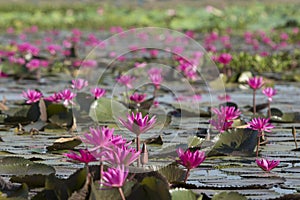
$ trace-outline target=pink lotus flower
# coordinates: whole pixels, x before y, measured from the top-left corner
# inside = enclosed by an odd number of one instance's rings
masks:
[[[81,90],[84,88],[88,86],[88,81],[83,79],[75,79],[77,80],[72,80],[72,86],[70,86],[74,89]]]
[[[34,90],[32,90],[28,89],[27,92],[23,91],[23,96],[26,100],[27,99],[26,103],[34,103],[39,101],[42,97],[43,96],[41,92]]]
[[[98,99],[105,95],[106,91],[107,90],[97,87],[93,88],[91,90],[92,95],[96,98],[94,99]]]
[[[216,119],[209,120],[209,123],[217,130],[221,133],[225,132],[226,131],[230,128],[231,128],[231,127],[233,123],[233,121],[229,121],[229,122],[225,120],[224,116],[220,116],[218,115]]]
[[[31,70],[32,70],[36,69],[40,67],[40,60],[36,59],[33,59],[29,61],[26,65],[27,68]]]
[[[218,99],[221,101],[222,101],[226,102],[231,100],[231,99],[230,95],[226,94],[222,95],[218,95]]]
[[[229,64],[232,59],[232,56],[231,55],[227,53],[225,53],[221,54],[218,58],[218,62],[219,62],[225,65]]]
[[[269,172],[270,171],[274,168],[279,165],[280,161],[278,160],[270,160],[262,158],[261,160],[257,159],[256,160],[257,165],[262,169],[265,171]]]
[[[130,96],[130,100],[136,102],[137,103],[141,103],[145,100],[147,95],[145,94],[141,94],[135,93]]]
[[[161,84],[161,83],[163,80],[163,79],[161,74],[149,74],[149,78],[156,88],[159,88]]]
[[[249,122],[248,123],[248,127],[252,129],[252,130],[256,130],[261,133],[264,131],[267,132],[271,132],[271,129],[275,127],[270,123],[269,122],[270,119],[268,117],[267,119],[258,117],[253,119]]]
[[[266,88],[262,91],[264,95],[265,94],[267,96],[269,101],[271,102],[272,100],[272,98],[275,94],[276,96],[277,91],[274,89],[270,87],[269,87],[267,88]]]
[[[64,102],[62,103],[66,106],[68,106],[70,104],[74,105],[75,103],[73,101],[74,97],[75,99],[76,94],[74,93],[69,89],[66,89],[60,92],[61,97]]]
[[[131,75],[121,75],[118,79],[117,77],[117,81],[118,83],[123,85],[127,87],[128,88],[132,88],[132,83],[135,79],[136,78],[129,76]]]
[[[8,74],[7,74],[0,70],[0,78],[4,78],[8,77]]]
[[[263,78],[261,77],[252,77],[254,78],[250,78],[248,81],[248,85],[254,90],[256,90],[262,87],[264,83]]]
[[[139,150],[138,152],[133,148],[122,146],[124,147],[114,147],[109,151],[107,152],[105,156],[107,162],[114,166],[119,166],[121,165],[128,166],[134,162],[138,159],[141,152]]]
[[[54,93],[54,94],[46,98],[43,98],[46,100],[51,102],[58,103],[62,100],[62,97],[60,93]]]
[[[189,149],[185,151],[183,149],[179,148],[177,151],[178,157],[179,155],[179,159],[177,162],[181,165],[182,165],[188,169],[192,169],[197,167],[204,161],[206,157],[205,156],[205,152],[197,150],[198,151],[192,152]]]
[[[61,46],[60,45],[52,44],[48,46],[47,45],[47,50],[48,50],[50,54],[54,55],[58,53],[61,49]]]
[[[111,145],[111,141],[114,131],[114,129],[110,129],[105,127],[101,127],[93,128],[91,126],[90,131],[90,132],[84,134],[82,138],[81,136],[81,140],[86,143],[93,145],[93,148],[90,150],[93,151],[100,148],[109,148]]]
[[[115,168],[108,168],[106,172],[103,172],[103,183],[105,186],[112,187],[121,188],[124,184],[128,175],[128,171],[126,170],[124,166],[113,169]]]
[[[156,116],[153,116],[149,121],[149,116],[147,115],[143,118],[142,114],[143,113],[139,112],[135,115],[133,111],[131,115],[128,114],[127,117],[127,121],[124,121],[126,120],[120,118],[119,120],[121,124],[127,128],[129,130],[134,133],[138,136],[142,133],[144,133],[151,129],[154,125],[156,121]]]
[[[241,113],[239,109],[237,109],[233,106],[221,106],[220,109],[214,108],[213,107],[212,111],[219,116],[221,116],[225,117],[225,120],[228,121],[233,120],[237,118],[238,118]]]
[[[69,153],[63,154],[66,156],[71,159],[75,161],[77,161],[87,164],[90,162],[96,161],[96,159],[88,150],[80,149],[78,154],[73,151],[72,151]]]

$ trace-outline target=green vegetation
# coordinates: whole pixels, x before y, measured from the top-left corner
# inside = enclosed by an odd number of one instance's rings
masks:
[[[42,29],[65,29],[78,28],[91,29],[108,28],[112,26],[120,26],[126,28],[132,27],[153,26],[168,27],[174,29],[187,30],[185,29],[207,32],[213,30],[224,30],[230,27],[235,31],[244,30],[258,30],[256,29],[269,30],[272,28],[283,28],[293,26],[299,26],[300,22],[300,15],[298,3],[291,4],[287,4],[276,3],[272,4],[254,3],[244,5],[229,4],[230,6],[222,8],[211,7],[209,12],[206,5],[193,6],[173,4],[175,13],[169,8],[156,8],[134,7],[129,4],[126,6],[115,3],[101,3],[91,2],[87,4],[78,2],[72,3],[47,3],[42,1],[37,4],[23,2],[16,4],[6,3],[2,3],[0,7],[0,26],[2,30],[12,27],[19,31],[27,27],[35,25]],[[102,8],[102,14],[97,11]]]

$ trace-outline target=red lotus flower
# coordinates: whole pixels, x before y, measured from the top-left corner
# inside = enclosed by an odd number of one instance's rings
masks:
[[[249,122],[248,123],[248,127],[252,129],[252,130],[256,130],[261,133],[264,131],[267,132],[271,132],[271,129],[275,127],[270,123],[269,122],[270,119],[268,117],[267,119],[258,117],[253,119]]]
[[[96,161],[96,159],[88,150],[80,149],[78,154],[73,151],[72,151],[69,153],[63,154],[66,156],[71,159],[75,161],[77,161],[87,164],[90,162]]]
[[[25,91],[27,92],[23,91],[23,96],[26,100],[27,99],[26,103],[34,103],[39,101],[42,97],[43,96],[41,92],[34,90],[27,89],[29,90]]]
[[[95,98],[96,99],[98,99],[105,95],[106,91],[107,90],[97,87],[92,89],[91,88],[91,92]]]
[[[205,152],[199,151],[192,152],[189,150],[184,151],[184,150],[180,148],[177,150],[177,154],[178,154],[180,160],[177,161],[178,163],[182,165],[188,169],[192,169],[197,167],[204,161],[206,157],[205,156]]]
[[[230,63],[232,59],[232,56],[231,55],[227,53],[225,53],[221,54],[218,58],[218,62],[222,63],[222,64],[226,65]]]
[[[248,81],[248,85],[254,90],[256,90],[262,87],[264,83],[263,80],[263,78],[261,77],[252,77],[254,78],[250,78]]]
[[[264,95],[265,94],[267,96],[269,101],[272,101],[272,98],[275,94],[276,96],[277,91],[274,89],[270,87],[266,88],[262,91]]]
[[[135,93],[130,96],[130,100],[136,102],[137,103],[141,103],[145,100],[146,96],[146,94],[141,94]]]
[[[262,158],[261,160],[257,159],[256,160],[257,165],[262,169],[265,171],[269,172],[270,171],[274,168],[279,165],[280,161],[278,160],[270,160]]]

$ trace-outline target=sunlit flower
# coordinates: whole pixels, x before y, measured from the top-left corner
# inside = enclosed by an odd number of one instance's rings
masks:
[[[264,82],[262,77],[252,77],[254,78],[250,78],[248,81],[248,85],[254,90],[261,88],[263,86]]]
[[[149,119],[149,116],[147,115],[143,118],[142,114],[143,113],[139,112],[136,114],[134,114],[133,111],[131,115],[128,114],[127,116],[127,120],[125,122],[125,120],[120,118],[119,120],[123,126],[124,126],[129,130],[137,135],[137,136],[141,134],[142,133],[146,132],[152,128],[153,128],[154,125],[156,121],[156,116],[153,116],[153,117]]]
[[[277,91],[274,89],[270,87],[266,88],[262,91],[264,95],[265,94],[267,96],[269,101],[272,101],[272,98],[275,94],[276,96]]]
[[[270,171],[274,168],[278,166],[280,162],[279,160],[270,160],[262,158],[263,159],[258,160],[260,159],[256,159],[256,162],[259,167],[265,171],[269,172]]]
[[[96,161],[96,159],[88,150],[80,149],[78,154],[73,151],[72,151],[69,153],[63,154],[74,161],[77,161],[87,164],[90,162]]]
[[[43,96],[41,92],[34,90],[29,89],[25,92],[24,90],[23,93],[23,97],[27,100],[26,103],[33,103],[38,102],[41,98]]]
[[[185,151],[183,149],[179,148],[177,151],[178,157],[179,155],[179,159],[177,162],[181,165],[182,165],[188,169],[192,169],[197,167],[204,161],[206,157],[205,156],[205,152],[197,150],[198,151],[192,152],[189,149]]]
[[[149,74],[149,78],[156,88],[159,88],[161,84],[161,83],[163,80],[162,75],[160,74],[155,74],[157,73],[153,74]]]
[[[249,122],[248,123],[248,127],[252,129],[252,130],[256,130],[261,133],[263,131],[267,132],[271,132],[271,129],[275,127],[270,123],[269,122],[270,119],[268,117],[267,119],[258,117],[259,118],[254,118]]]
[[[72,86],[70,86],[74,89],[81,90],[84,88],[88,86],[88,81],[83,79],[75,79],[77,80],[72,80]]]
[[[105,127],[101,127],[93,128],[91,127],[89,132],[84,134],[82,138],[81,136],[81,140],[86,143],[89,144],[93,145],[93,151],[94,149],[103,148],[109,148],[111,145],[111,141],[114,131],[114,129],[110,129]]]

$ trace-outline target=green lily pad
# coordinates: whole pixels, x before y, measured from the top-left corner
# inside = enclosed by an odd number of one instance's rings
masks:
[[[185,174],[186,174],[185,170],[182,169],[178,167],[176,163],[172,163],[172,164],[166,166],[158,170],[159,173],[166,177],[169,183],[183,181],[184,179]]]
[[[50,151],[66,150],[70,150],[75,149],[73,148],[81,144],[83,142],[77,137],[73,137],[71,138],[61,138],[55,141],[54,141],[53,145],[47,147],[47,150]]]
[[[12,175],[21,176],[39,174],[44,175],[48,175],[54,173],[55,173],[55,169],[53,167],[43,164],[39,163],[35,163],[29,160],[19,157],[5,157],[0,160],[0,174]]]
[[[32,199],[38,200],[59,199],[68,199],[73,193],[74,192],[80,190],[84,185],[86,181],[87,172],[86,168],[82,168],[84,169],[80,169],[73,174],[67,179],[61,179],[57,178],[54,174],[50,174],[50,175],[46,177],[45,184],[45,189],[42,191],[37,193]]]
[[[145,200],[154,200],[158,199],[171,200],[171,194],[170,196],[168,185],[166,185],[163,181],[158,179],[154,177],[145,177],[140,184],[139,184],[135,187],[130,195],[127,199],[130,200],[142,199]]]
[[[91,106],[90,108],[89,115],[94,121],[99,122],[113,122],[117,121],[119,117],[126,117],[127,112],[128,114],[128,109],[122,104],[115,100],[107,98],[101,98],[99,99],[94,101]]]
[[[119,192],[117,188],[113,188],[103,187],[99,188],[99,183],[97,182],[93,182],[91,188],[91,192],[89,200],[104,200],[108,199],[121,200],[121,197]],[[129,196],[135,183],[134,181],[127,181],[122,188],[125,197]]]
[[[246,200],[248,199],[244,196],[236,192],[223,192],[219,193],[213,196],[212,200]]]
[[[197,198],[197,195],[193,192],[190,190],[189,190],[182,188],[175,188],[177,189],[170,190],[171,196],[172,196],[172,200],[202,200],[203,195]]]
[[[194,148],[201,147],[202,143],[206,140],[203,138],[202,138],[195,136],[190,136],[190,138],[189,136],[187,140],[188,142],[188,148]]]
[[[252,155],[257,143],[257,136],[258,132],[250,129],[232,129],[234,130],[229,130],[223,133],[219,134],[216,142],[208,154],[208,156],[229,155]]]

